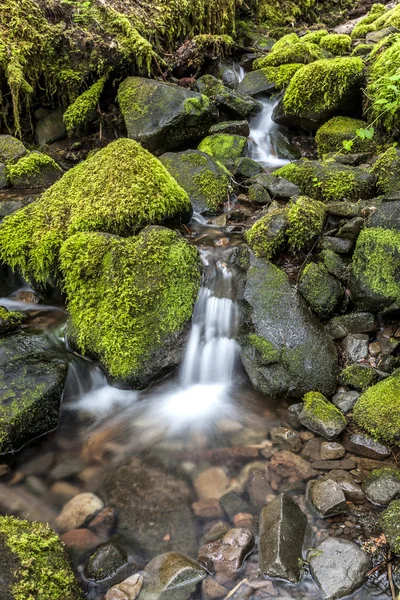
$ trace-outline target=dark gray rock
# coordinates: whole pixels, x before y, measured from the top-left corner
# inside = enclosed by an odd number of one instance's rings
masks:
[[[322,478],[316,481],[312,481],[307,484],[306,496],[309,503],[318,514],[320,517],[325,518],[338,514],[342,514],[348,512],[345,495],[341,487],[334,480],[327,478]]]
[[[363,585],[367,573],[371,567],[371,562],[366,553],[362,551],[360,547],[351,541],[337,538],[328,538],[315,550],[311,550],[308,556],[311,572],[314,578],[321,589],[326,600],[334,600],[350,594]]]
[[[336,216],[347,218],[351,218],[360,216],[361,212],[361,207],[360,203],[341,201],[337,202],[327,202],[326,209],[327,213]]]
[[[224,510],[232,522],[236,514],[243,513],[251,513],[252,511],[248,503],[244,500],[234,491],[231,491],[226,494],[220,498],[220,502]]]
[[[262,173],[254,177],[253,177],[249,183],[257,183],[263,185],[274,200],[288,200],[293,197],[301,194],[299,187],[291,182],[281,177],[275,177],[272,175],[266,173]]]
[[[5,164],[18,162],[17,161],[21,158],[27,154],[27,150],[22,142],[13,136],[4,134],[5,135],[0,135],[0,162]]]
[[[271,203],[271,198],[267,190],[260,184],[252,184],[248,189],[248,196],[250,201],[261,206]],[[287,222],[284,227],[285,229],[287,226]]]
[[[360,234],[361,230],[364,226],[365,222],[362,217],[355,217],[346,223],[339,229],[338,234],[339,237],[350,240],[350,241],[355,242]]]
[[[328,236],[324,235],[322,238],[320,246],[322,250],[330,250],[336,253],[341,254],[347,254],[351,252],[355,243],[351,240],[337,237]]]
[[[328,333],[335,339],[339,339],[351,334],[356,334],[374,332],[377,327],[376,319],[374,314],[367,312],[358,312],[332,318],[326,325]]]
[[[25,443],[55,429],[58,424],[59,412],[67,371],[67,364],[65,360],[56,358],[51,342],[43,336],[20,333],[0,338],[0,397],[1,415],[0,438],[0,454],[18,451]]]
[[[349,362],[359,362],[364,359],[368,356],[369,336],[366,334],[350,334],[345,337],[341,343],[341,347],[345,353],[346,356]]]
[[[382,29],[381,29],[367,33],[366,38],[366,43],[374,43],[374,44],[382,40],[393,33],[397,33],[397,28],[393,26],[389,26]]]
[[[235,168],[234,175],[236,180],[241,181],[250,179],[260,174],[263,170],[259,163],[248,157],[240,157],[236,163]]]
[[[278,396],[290,395],[301,398],[309,390],[319,390],[324,393],[331,394],[336,386],[337,362],[337,354],[335,346],[317,319],[312,315],[304,301],[291,286],[286,274],[271,263],[262,259],[257,259],[252,256],[245,289],[245,299],[248,305],[249,324],[257,337],[249,336],[242,345],[242,361],[253,385],[267,395]]]
[[[249,124],[247,120],[243,120],[239,121],[227,121],[221,122],[212,126],[209,131],[209,135],[220,133],[239,135],[247,137],[250,133]]]
[[[345,392],[339,392],[332,397],[332,401],[335,406],[344,414],[345,414],[351,411],[357,400],[360,396],[360,393],[352,390]]]
[[[378,227],[384,229],[392,229],[400,232],[400,202],[399,200],[391,202],[383,202],[370,217],[368,223],[369,227]]]
[[[335,277],[341,281],[346,283],[349,277],[350,271],[350,261],[342,256],[328,249],[329,250],[323,250],[320,255],[328,272]]]
[[[8,188],[8,182],[6,172],[6,166],[4,163],[0,163],[0,189],[5,189],[7,186]]]
[[[359,432],[347,432],[343,438],[343,443],[347,451],[357,455],[376,460],[382,460],[390,456],[391,452],[389,448],[378,442],[366,434]]]
[[[262,509],[259,534],[260,538],[259,546],[260,554],[260,568],[263,575],[282,578],[295,583],[300,580],[300,562],[302,558],[302,549],[306,530],[307,520],[304,514],[291,497],[286,494],[282,494]]]
[[[271,437],[271,441],[275,443],[280,445],[284,450],[288,450],[295,453],[300,451],[301,447],[301,439],[299,434],[294,430],[288,427],[281,426],[272,428],[270,432]]]
[[[108,542],[96,549],[96,550],[89,559],[85,569],[85,576],[90,579],[101,581],[111,576],[127,562],[127,556],[124,550],[122,550],[115,542]]]
[[[342,490],[347,500],[354,502],[358,502],[363,501],[365,497],[360,485],[356,482],[353,476],[348,472],[344,470],[340,469],[334,469],[327,474],[327,478],[336,482]]]
[[[200,93],[206,96],[220,109],[236,117],[244,119],[248,117],[251,113],[256,112],[261,108],[259,103],[250,96],[238,92],[227,87],[219,80],[211,75],[203,75],[197,82],[197,88]]]
[[[63,107],[59,107],[41,118],[36,125],[35,130],[35,137],[38,145],[49,144],[66,136],[67,132],[63,117],[64,111]]]
[[[143,586],[140,596],[140,600],[189,600],[196,588],[199,582],[203,580],[207,574],[206,570],[190,557],[180,553],[174,552],[169,552],[158,556],[151,561],[146,567],[143,573]]]
[[[101,493],[105,500],[106,505],[116,509],[118,513],[118,532],[128,540],[131,544],[139,546],[142,552],[152,557],[165,551],[181,550],[189,554],[194,554],[196,550],[196,538],[194,518],[191,509],[191,490],[184,480],[166,473],[160,469],[151,467],[137,459],[133,459],[113,470],[103,485]],[[167,531],[170,535],[171,540],[163,540]]]
[[[236,89],[239,93],[246,94],[251,96],[255,96],[259,94],[266,93],[273,93],[276,88],[276,84],[268,80],[263,70],[260,69],[247,73],[244,78],[239,84]]]
[[[343,286],[336,278],[331,275],[322,263],[309,263],[302,272],[299,283],[298,289],[316,315],[321,318],[329,318],[333,314],[339,310],[345,295]]]
[[[382,468],[373,470],[363,482],[362,487],[363,491],[368,499],[375,504],[386,506],[393,500],[400,497],[400,469],[385,467],[383,464]]]

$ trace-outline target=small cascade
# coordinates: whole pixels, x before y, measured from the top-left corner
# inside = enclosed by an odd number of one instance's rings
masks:
[[[291,161],[278,157],[276,149],[272,140],[272,134],[277,125],[273,122],[272,117],[273,112],[278,102],[277,100],[273,101],[269,99],[260,100],[263,107],[262,111],[256,114],[250,121],[250,130],[248,156],[265,168],[272,167],[278,168]]]

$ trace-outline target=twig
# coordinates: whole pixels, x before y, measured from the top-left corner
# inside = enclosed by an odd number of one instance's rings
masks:
[[[243,580],[239,582],[236,587],[232,589],[224,599],[225,600],[227,600],[233,596],[237,590],[245,584],[248,583],[248,579],[243,579]]]
[[[158,70],[161,76],[165,83],[167,81],[165,76],[161,68],[156,56],[154,55],[153,54],[153,59]]]
[[[390,559],[388,558],[384,560],[377,565],[369,571],[366,575],[366,577],[369,577],[377,571],[383,567],[388,566],[388,564],[392,562],[394,559],[393,555],[392,557],[391,555]]]
[[[396,595],[392,574],[392,566],[391,562],[392,556],[390,551],[389,549],[388,556],[388,560],[387,571],[390,589],[391,590],[392,600],[396,600]]]

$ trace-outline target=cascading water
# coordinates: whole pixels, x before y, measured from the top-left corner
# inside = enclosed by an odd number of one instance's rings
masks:
[[[286,164],[291,161],[279,157],[276,149],[272,140],[272,134],[277,125],[273,122],[272,117],[273,112],[279,100],[261,99],[260,101],[263,107],[261,111],[253,116],[249,123],[250,127],[250,132],[248,148],[248,156],[265,168],[272,167],[277,168]]]

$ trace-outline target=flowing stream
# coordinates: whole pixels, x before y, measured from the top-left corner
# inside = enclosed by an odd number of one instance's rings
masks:
[[[262,98],[260,101],[263,107],[261,111],[253,116],[250,120],[250,132],[248,150],[248,156],[260,164],[265,168],[278,168],[284,165],[291,161],[278,157],[278,151],[273,139],[273,134],[278,130],[278,126],[273,122],[272,117],[273,111],[280,100],[273,100],[269,98]]]

